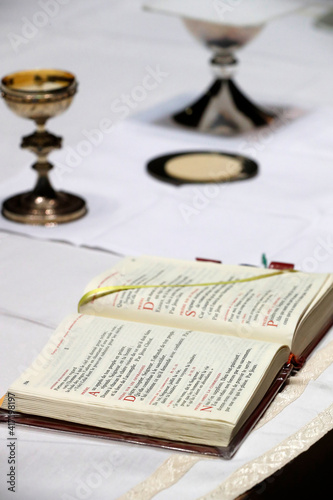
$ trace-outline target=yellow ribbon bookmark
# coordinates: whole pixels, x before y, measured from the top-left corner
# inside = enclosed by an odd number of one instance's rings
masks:
[[[133,289],[156,288],[162,288],[189,287],[208,286],[227,285],[247,282],[254,281],[279,275],[292,272],[298,272],[292,269],[287,270],[283,270],[271,273],[264,274],[247,278],[228,281],[212,282],[208,283],[190,284],[170,284],[148,285],[136,285],[114,286],[101,287],[90,291],[83,295],[78,305],[78,310],[80,313],[80,308],[85,305],[91,301],[103,296],[119,292]]]

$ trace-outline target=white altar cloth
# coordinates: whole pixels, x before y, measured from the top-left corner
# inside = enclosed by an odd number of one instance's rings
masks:
[[[64,184],[69,192],[78,192],[87,200],[89,215],[73,223],[52,228],[24,226],[0,219],[0,228],[42,238],[68,241],[73,244],[105,249],[122,254],[148,254],[191,259],[198,257],[221,260],[226,263],[245,263],[258,265],[264,252],[270,260],[290,260],[305,271],[330,270],[333,262],[332,237],[332,224],[328,223],[332,216],[333,160],[330,135],[333,130],[333,109],[309,113],[265,136],[261,145],[252,137],[228,139],[202,136],[198,134],[165,130],[160,126],[130,120],[117,126],[112,133],[80,167],[66,170],[58,166],[54,173],[55,182]],[[146,174],[146,164],[149,159],[171,152],[203,149],[247,153],[259,163],[259,176],[247,181],[222,184],[185,185],[178,188],[158,181]],[[2,184],[0,194],[19,192],[33,183],[33,173],[28,170]],[[316,258],[316,245],[327,246],[322,252],[322,258]],[[299,252],[294,250],[300,244]]]

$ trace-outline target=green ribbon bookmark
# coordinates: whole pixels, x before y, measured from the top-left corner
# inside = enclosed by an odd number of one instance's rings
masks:
[[[101,287],[90,291],[83,295],[79,302],[78,306],[78,310],[80,313],[80,308],[85,305],[91,301],[101,297],[122,291],[130,290],[135,289],[158,288],[194,287],[203,286],[207,286],[230,285],[234,284],[254,281],[276,276],[292,272],[298,272],[295,270],[292,269],[288,270],[282,270],[267,274],[264,274],[247,278],[228,281],[223,281],[206,283],[192,284],[171,284],[149,285],[136,285],[114,286]]]
[[[263,252],[262,257],[262,263],[265,269],[266,267],[267,269],[268,265],[267,259],[265,254]]]

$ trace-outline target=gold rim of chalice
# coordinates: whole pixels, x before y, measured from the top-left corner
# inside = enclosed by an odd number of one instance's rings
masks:
[[[62,100],[72,96],[76,93],[77,87],[77,82],[75,76],[71,73],[66,71],[54,69],[33,69],[21,71],[6,75],[2,78],[0,87],[2,95],[5,100],[21,103],[47,103]]]

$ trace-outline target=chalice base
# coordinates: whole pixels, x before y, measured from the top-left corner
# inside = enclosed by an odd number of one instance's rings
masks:
[[[252,102],[242,93],[231,79],[217,79],[211,86],[205,94],[201,96],[198,100],[173,116],[174,121],[181,125],[199,130],[199,131],[224,135],[233,135],[248,132],[255,128],[269,125],[275,118],[274,114],[262,109]]]
[[[5,200],[2,207],[2,213],[4,217],[12,221],[27,224],[34,225],[53,226],[58,224],[70,222],[78,219],[85,215],[87,211],[86,205],[84,200],[78,196],[60,191],[55,193],[54,197],[50,198],[43,196],[38,196],[34,191],[19,194]]]

